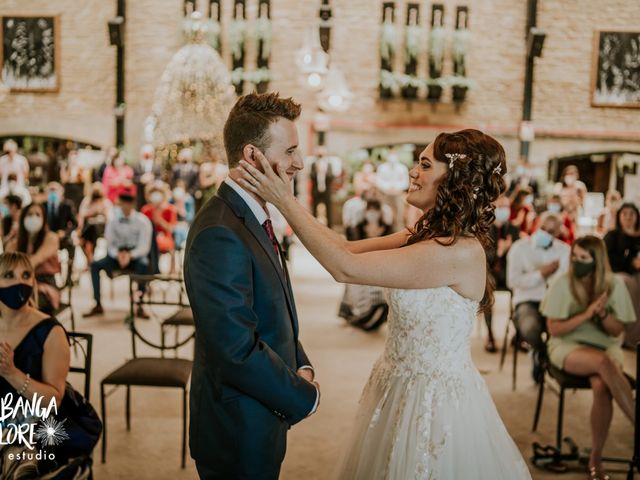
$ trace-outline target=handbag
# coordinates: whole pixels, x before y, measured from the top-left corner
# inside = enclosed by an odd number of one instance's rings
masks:
[[[58,410],[57,421],[64,422],[63,426],[69,438],[61,442],[55,449],[57,456],[69,458],[84,455],[90,455],[101,436],[103,427],[102,422],[92,405],[78,392],[68,383],[66,383],[65,394]]]

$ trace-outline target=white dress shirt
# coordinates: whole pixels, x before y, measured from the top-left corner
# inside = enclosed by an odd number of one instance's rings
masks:
[[[507,272],[506,279],[507,285],[512,291],[512,303],[514,307],[520,303],[529,301],[540,302],[544,296],[547,286],[558,276],[568,271],[569,260],[571,248],[565,243],[554,238],[550,247],[546,249],[536,246],[534,237],[520,239],[513,243],[507,255]],[[538,269],[543,265],[558,260],[560,265],[553,274],[545,279]]]
[[[263,206],[235,181],[232,178],[228,177],[223,181],[236,192],[247,205],[261,226],[269,217]],[[317,394],[315,403],[312,409],[308,415],[314,414],[317,409],[319,401],[319,392],[316,386],[316,392]],[[301,369],[308,369],[314,372],[314,368],[309,365],[298,367]],[[278,259],[282,262],[281,258]]]

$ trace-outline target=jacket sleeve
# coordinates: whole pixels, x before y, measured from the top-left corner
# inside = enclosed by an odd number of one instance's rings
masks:
[[[226,227],[210,227],[199,233],[194,240],[187,255],[185,273],[188,294],[193,312],[198,337],[203,341],[208,354],[223,382],[257,400],[270,410],[283,417],[290,424],[294,424],[306,417],[313,408],[316,397],[316,387],[296,374],[257,334],[256,327],[259,320],[253,308],[252,263],[249,252],[239,238]]]
[[[298,339],[297,346],[297,356],[296,361],[297,367],[298,369],[304,366],[311,367],[313,370],[313,367],[302,346],[301,342]]]

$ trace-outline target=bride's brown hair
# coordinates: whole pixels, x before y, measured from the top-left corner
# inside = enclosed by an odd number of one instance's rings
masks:
[[[432,239],[442,245],[451,246],[462,236],[474,236],[479,240],[486,252],[494,246],[490,234],[490,228],[495,219],[493,202],[507,189],[503,176],[507,172],[504,148],[493,138],[478,130],[466,129],[457,132],[439,134],[433,142],[435,160],[451,165],[439,186],[436,194],[435,205],[419,219],[411,233],[407,245]],[[480,310],[487,311],[493,304],[494,281],[487,267],[487,276],[484,296],[480,304]],[[462,154],[452,161],[446,154]]]

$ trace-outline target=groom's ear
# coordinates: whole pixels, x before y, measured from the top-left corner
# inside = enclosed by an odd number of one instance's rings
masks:
[[[244,160],[248,163],[257,168],[261,168],[257,161],[254,154],[256,147],[251,144],[246,144],[248,145],[245,145],[242,152],[243,154],[243,160]]]

